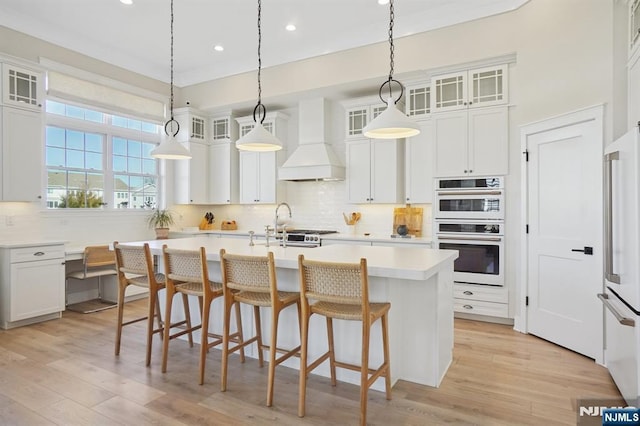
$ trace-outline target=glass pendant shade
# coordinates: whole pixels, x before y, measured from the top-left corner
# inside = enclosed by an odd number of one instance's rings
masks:
[[[420,133],[420,128],[417,123],[408,117],[397,108],[392,98],[389,98],[387,102],[387,108],[379,115],[364,127],[363,133],[366,137],[376,139],[389,139],[406,138],[414,136]]]
[[[236,145],[237,149],[247,151],[277,151],[282,149],[282,142],[265,129],[261,123],[256,122],[253,128],[245,135],[236,141]]]

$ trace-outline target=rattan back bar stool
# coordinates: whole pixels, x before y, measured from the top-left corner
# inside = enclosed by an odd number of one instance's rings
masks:
[[[187,314],[185,320],[171,324],[169,319],[165,318],[165,323],[161,319],[161,311],[158,296],[158,292],[165,287],[165,275],[160,273],[155,273],[152,255],[148,243],[142,246],[121,244],[116,241],[113,244],[115,255],[118,278],[118,287],[117,326],[115,348],[115,356],[120,354],[122,331],[124,326],[147,320],[146,366],[150,366],[153,335],[157,333],[162,338],[162,334],[165,327],[169,329],[173,327],[190,326],[189,318]],[[148,288],[148,311],[147,316],[124,321],[124,310],[126,290],[129,285]],[[157,320],[157,328],[154,328],[154,319]],[[188,313],[188,306],[184,305],[187,313]],[[192,341],[191,334],[188,338]]]
[[[231,353],[249,344],[256,342],[258,348],[259,366],[264,366],[263,350],[269,350],[269,362],[267,400],[267,406],[272,406],[273,400],[275,370],[276,366],[292,356],[299,354],[300,346],[290,349],[283,349],[277,347],[278,324],[280,312],[287,307],[296,304],[300,319],[300,296],[298,292],[292,292],[278,291],[277,286],[274,257],[273,252],[268,252],[266,256],[253,256],[237,255],[226,253],[225,249],[221,249],[220,257],[225,305],[224,337],[222,361],[222,377],[221,390],[226,392],[227,382],[228,358]],[[230,318],[230,312],[233,305],[239,306],[239,302],[253,306],[256,331],[256,335],[240,345],[230,348],[228,334]],[[271,307],[271,321],[270,344],[264,346],[262,338],[260,307]],[[275,353],[282,353],[278,358]]]
[[[360,425],[366,425],[367,397],[369,387],[380,377],[385,377],[386,399],[391,400],[390,363],[389,359],[388,314],[391,303],[369,303],[368,273],[366,259],[362,258],[359,263],[337,263],[306,260],[301,253],[298,258],[302,307],[301,352],[298,416],[305,416],[306,384],[308,374],[328,358],[330,362],[331,380],[332,385],[336,385],[336,367],[359,371],[361,375],[360,392]],[[334,352],[333,319],[362,321],[362,346],[361,365],[357,365],[336,361]],[[313,362],[308,363],[309,320],[312,314],[318,314],[326,317],[328,340],[328,351]],[[384,361],[375,371],[369,367],[369,346],[371,325],[377,320],[381,318]]]
[[[181,294],[185,300],[189,295],[198,297],[201,319],[200,325],[190,326],[187,330],[170,337],[165,330],[163,346],[162,369],[164,374],[167,370],[169,340],[185,333],[201,329],[201,335],[199,369],[199,385],[204,383],[206,356],[210,348],[223,343],[222,335],[209,332],[209,323],[212,301],[223,295],[222,283],[211,281],[209,277],[205,248],[201,246],[200,250],[189,250],[171,249],[163,244],[163,255],[166,279],[166,299],[165,318],[171,318],[171,314],[173,299],[176,294]],[[243,342],[241,318],[237,307],[236,313],[237,331],[229,336],[237,342]],[[244,362],[244,349],[241,353],[242,362]],[[209,337],[215,339],[209,342]]]

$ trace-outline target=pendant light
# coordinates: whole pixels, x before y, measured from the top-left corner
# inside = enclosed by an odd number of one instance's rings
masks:
[[[150,154],[153,158],[166,159],[189,159],[192,157],[188,149],[178,142],[176,137],[180,129],[180,125],[174,118],[173,110],[174,102],[174,83],[173,85],[174,73],[173,47],[174,41],[173,31],[174,23],[174,13],[173,0],[171,0],[171,23],[170,56],[171,56],[170,65],[171,72],[170,77],[170,119],[164,124],[164,130],[167,137],[161,144],[152,150]],[[175,133],[173,130],[175,126]]]
[[[420,129],[417,123],[408,117],[396,107],[397,101],[401,99],[404,89],[403,85],[398,81],[393,79],[394,65],[394,46],[393,37],[394,11],[393,0],[389,0],[390,17],[389,30],[390,58],[390,71],[388,79],[380,86],[379,93],[380,98],[387,106],[383,112],[365,126],[362,133],[367,137],[375,139],[388,139],[405,138],[414,136],[420,133]],[[392,83],[396,83],[400,88],[400,95],[394,100],[392,92]],[[385,85],[388,85],[389,94],[386,102],[382,95]]]
[[[265,129],[262,124],[266,116],[266,108],[261,101],[261,0],[258,0],[258,79],[258,102],[253,112],[254,126],[248,133],[236,141],[236,146],[239,150],[250,151],[276,151],[282,149],[282,143],[278,139]],[[260,117],[259,123],[256,114]]]

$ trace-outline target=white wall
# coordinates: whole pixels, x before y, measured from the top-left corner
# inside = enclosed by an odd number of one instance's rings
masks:
[[[620,76],[620,54],[614,55],[613,14],[618,2],[611,0],[531,0],[518,10],[496,16],[396,40],[395,67],[397,75],[459,64],[516,52],[517,62],[510,70],[510,170],[507,179],[507,281],[512,287],[515,282],[519,255],[520,177],[519,126],[597,104],[605,104],[605,144],[619,131],[620,115],[626,116],[619,81],[614,86],[614,76]],[[388,71],[388,47],[386,42],[262,70],[263,98],[266,105],[302,97],[315,97],[324,92],[336,93],[332,88],[368,88],[374,92]],[[130,221],[119,215],[101,217],[98,227],[92,218],[79,216],[73,219],[50,218],[32,205],[0,204],[0,237],[40,233],[53,237],[112,239],[136,239],[150,234],[139,220]],[[393,206],[351,206],[344,202],[344,183],[289,183],[286,200],[292,205],[296,221],[308,226],[319,220],[318,226],[341,228],[341,211],[363,211],[362,227],[374,232],[388,233],[391,227]],[[0,26],[0,51],[33,60],[40,55],[97,73],[104,73],[161,93],[166,86],[159,83],[13,32]],[[252,105],[255,101],[255,73],[246,73],[181,89],[177,96],[177,106],[183,106],[187,100],[196,108],[207,110],[223,110],[235,105]],[[214,211],[219,219],[234,218],[245,228],[260,229],[272,220],[274,206],[241,207],[175,206],[183,216],[177,227],[192,225],[206,211]],[[336,135],[335,147],[345,150],[340,134],[343,119],[336,116],[332,134]],[[294,149],[297,137],[289,137],[289,150]],[[13,216],[13,226],[7,226],[6,216]]]

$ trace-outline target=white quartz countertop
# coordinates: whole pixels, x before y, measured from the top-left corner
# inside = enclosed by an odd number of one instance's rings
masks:
[[[393,242],[409,244],[428,244],[432,243],[432,239],[423,237],[403,238],[395,238],[390,236],[390,234],[373,234],[365,236],[364,234],[358,234],[340,233],[336,233],[320,235],[321,240],[341,241],[339,240],[350,241],[377,242]],[[249,230],[207,230],[205,231],[171,231],[170,235],[175,236],[194,236],[211,234],[225,236],[225,235],[234,236],[249,236]],[[256,231],[254,236],[261,237],[265,235],[263,231]]]
[[[0,248],[19,248],[28,247],[45,246],[58,245],[68,243],[64,240],[16,240],[14,241],[4,241],[0,242]]]
[[[235,238],[209,238],[205,235],[196,237],[123,243],[141,245],[148,242],[153,254],[160,255],[164,244],[172,248],[191,250],[196,250],[200,247],[205,247],[208,260],[219,261],[219,251],[223,248],[229,253],[248,255],[259,255],[264,256],[269,251],[274,253],[276,267],[290,269],[298,269],[298,254],[304,254],[305,258],[322,261],[356,263],[362,258],[367,258],[369,276],[414,280],[426,280],[458,257],[458,252],[454,250],[438,250],[414,247],[395,247],[344,245],[337,244],[315,248],[293,247],[284,248],[273,244],[267,248],[263,241],[256,242],[255,246],[249,246],[247,240]]]

